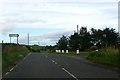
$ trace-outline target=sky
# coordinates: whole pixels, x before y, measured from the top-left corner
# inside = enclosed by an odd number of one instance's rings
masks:
[[[88,30],[89,31],[92,27],[96,29],[103,29],[106,27],[117,29],[115,30],[118,31],[118,4],[119,0],[74,0],[0,0],[0,41],[4,40],[4,43],[10,43],[9,34],[19,34],[19,43],[22,44],[27,44],[27,35],[29,32],[30,38],[30,44],[49,45],[55,45],[56,43],[62,35],[68,36],[72,34],[73,34],[76,29],[77,24],[79,25],[79,29],[82,26],[87,26]],[[12,43],[16,43],[16,37],[12,37]]]

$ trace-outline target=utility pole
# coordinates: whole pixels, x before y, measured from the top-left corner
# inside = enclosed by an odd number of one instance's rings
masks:
[[[17,38],[17,47],[18,45],[18,36]]]
[[[11,43],[11,36],[10,38],[10,45]]]
[[[40,42],[38,40],[38,44],[40,47]]]
[[[4,43],[3,39],[2,41],[2,45]]]
[[[28,36],[28,47],[29,45],[29,32],[27,36]]]
[[[118,27],[119,37],[120,35],[120,0],[118,3]]]
[[[79,29],[78,31],[79,27],[77,24],[77,33],[79,33]]]

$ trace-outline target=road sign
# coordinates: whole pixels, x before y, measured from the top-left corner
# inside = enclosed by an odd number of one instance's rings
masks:
[[[19,34],[9,34],[10,40],[10,44],[11,42],[11,37],[17,37],[17,46],[18,44],[18,40]]]
[[[9,34],[9,37],[19,37],[19,34]]]

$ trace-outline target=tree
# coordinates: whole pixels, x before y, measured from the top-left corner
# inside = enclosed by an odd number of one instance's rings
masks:
[[[98,47],[96,48],[101,48],[101,47],[106,45],[107,46],[114,46],[118,43],[120,42],[118,38],[118,33],[114,30],[116,29],[111,28],[110,30],[110,28],[106,28],[102,30],[101,29],[97,29],[91,28],[91,31],[89,32],[87,31],[87,27],[82,27],[81,26],[80,31],[79,33],[74,33],[74,34],[69,36],[69,38],[66,38],[66,36],[62,36],[58,42],[57,44],[58,48],[64,50],[69,48],[69,49],[74,51],[77,50],[84,50],[88,49],[92,46],[94,45]]]
[[[88,49],[90,46],[90,40],[91,36],[90,38],[90,33],[88,32],[86,27],[81,27],[80,32],[80,40],[81,38],[80,42],[82,50]]]
[[[93,28],[91,28],[91,34],[93,34],[97,32],[97,30]]]
[[[77,50],[81,48],[80,39],[80,37],[78,33],[75,33],[69,37],[69,46],[71,50]]]
[[[102,30],[99,29],[97,30],[93,28],[91,30],[91,39],[93,39],[97,41],[95,42],[100,44],[101,42],[101,45],[106,46],[104,45],[108,46],[112,46],[116,44],[118,36],[118,33],[115,32],[115,29],[111,28],[110,30],[110,28],[106,28]]]
[[[91,37],[91,41],[92,45],[97,46],[97,48],[101,48],[102,41],[103,37],[103,31],[99,29],[98,30],[93,28],[91,28],[91,35],[90,33]]]
[[[58,49],[63,50],[67,50],[68,48],[68,41],[67,37],[63,35],[60,39],[57,44],[58,48]]]
[[[115,32],[115,29],[111,28],[112,29],[106,28],[103,30],[103,35],[106,35],[103,39],[104,42],[107,43],[108,46],[111,46],[116,44],[118,37],[118,33]]]
[[[86,27],[81,27],[80,30],[80,34],[76,33],[75,32],[73,36],[72,34],[69,38],[69,45],[72,50],[84,50],[90,47],[90,36],[89,32],[88,32]]]

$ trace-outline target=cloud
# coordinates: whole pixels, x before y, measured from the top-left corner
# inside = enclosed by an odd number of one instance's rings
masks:
[[[29,24],[34,23],[38,23],[36,22],[42,23],[46,23],[46,21],[38,19],[28,18],[20,18],[12,20],[17,23],[31,23]]]
[[[103,24],[104,26],[107,22],[108,21],[112,19],[112,18],[116,18],[117,9],[115,9],[117,5],[117,1],[107,0],[102,1],[104,0],[99,1],[93,0],[90,1],[86,0],[59,0],[61,1],[55,0],[50,1],[48,0],[35,0],[37,1],[32,0],[28,1],[28,0],[21,1],[11,0],[13,1],[11,1],[7,0],[3,1],[2,10],[3,8],[2,14],[7,14],[3,17],[8,18],[12,18],[10,17],[7,17],[7,15],[18,14],[18,15],[12,16],[13,19],[15,17],[19,18],[14,20],[14,21],[18,21],[17,26],[18,27],[22,27],[27,29],[28,28],[39,28],[44,27],[48,28],[49,27],[54,27],[55,29],[55,25],[57,28],[60,24],[62,26],[58,27],[64,28],[65,26],[66,25],[71,24],[69,25],[78,24],[87,25],[94,26]],[[108,24],[115,25],[116,25],[116,23],[110,23]],[[21,19],[21,17],[18,16],[22,16],[23,19]],[[114,12],[114,16],[113,14]],[[114,20],[113,22],[115,22]],[[40,19],[42,20],[39,20]],[[104,20],[106,21],[103,21]],[[96,21],[98,22],[95,22]]]
[[[30,35],[30,44],[38,44],[39,41],[40,45],[55,45],[56,43],[56,41],[57,43],[60,38],[61,36],[62,38],[62,35],[68,36],[72,34],[74,32],[72,31],[62,31],[64,32],[60,32],[48,33],[40,35]],[[19,40],[20,44],[21,43],[27,44],[27,37],[21,37]]]
[[[10,20],[6,20],[5,22],[1,23],[2,29],[1,27],[0,32],[4,35],[5,35],[9,32],[13,30],[16,26],[15,22]]]
[[[9,32],[10,32],[17,27],[18,24],[26,24],[24,23],[28,24],[39,23],[46,23],[46,21],[38,19],[22,18],[17,18],[19,19],[15,18],[17,19],[3,19],[3,21],[0,21],[0,25],[2,26],[0,30],[1,34],[5,35],[6,34]]]
[[[43,44],[53,44],[58,40],[61,35],[65,34],[69,35],[67,33],[68,31],[66,30],[73,30],[71,32],[75,29],[77,24],[79,24],[79,26],[88,26],[88,28],[94,27],[95,28],[100,28],[100,29],[107,26],[111,26],[116,28],[118,24],[117,21],[117,7],[118,5],[117,4],[118,0],[89,0],[91,1],[85,0],[0,0],[0,8],[1,6],[0,13],[0,19],[1,17],[0,24],[1,28],[0,30],[2,34],[5,34],[9,32],[20,32],[19,34],[23,34],[23,35],[27,32],[23,33],[23,30],[33,29],[34,30],[30,30],[34,33],[34,37],[32,33],[31,35],[32,35],[30,39],[31,39],[31,43],[37,43],[37,41],[40,41],[42,45]],[[46,34],[42,34],[42,30],[45,29],[49,29],[51,28],[55,30],[55,31],[58,30],[60,31],[61,29],[61,32],[51,33],[47,33],[51,31],[46,30]],[[25,36],[24,38],[20,38],[20,42],[22,43],[26,43],[27,45],[27,40]],[[66,34],[63,30],[65,30],[67,31]],[[41,31],[36,31],[36,29],[40,30]],[[38,33],[41,33],[41,35],[38,35]]]

